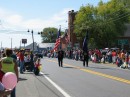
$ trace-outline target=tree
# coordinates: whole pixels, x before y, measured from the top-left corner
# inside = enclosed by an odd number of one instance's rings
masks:
[[[58,29],[53,27],[46,27],[48,28],[44,28],[41,34],[42,39],[42,43],[55,43],[57,36]],[[65,32],[61,31],[61,35]]]
[[[123,6],[130,8],[130,0],[117,0],[119,2],[123,2],[121,3],[125,5]]]
[[[57,35],[58,29],[53,27],[47,27],[49,28],[44,28],[41,34],[43,44],[44,43],[55,43],[55,41],[57,37]]]
[[[124,5],[122,2],[117,2],[120,0],[112,0],[106,3],[102,3],[104,2],[100,1],[97,7],[95,7],[91,5],[82,6],[79,11],[77,15],[76,14],[76,19],[74,23],[75,27],[75,32],[77,32],[76,35],[78,35],[79,38],[78,39],[82,41],[83,38],[81,37],[85,37],[86,30],[90,31],[89,32],[89,40],[92,40],[88,42],[94,42],[94,44],[95,47],[101,48],[114,46],[116,43],[116,37],[123,35],[123,32],[126,30],[125,23],[128,23],[129,15],[129,11]],[[90,43],[90,46],[93,47],[92,45],[93,43]]]
[[[78,40],[83,41],[83,37],[85,37],[86,33],[86,31],[87,29],[92,27],[93,23],[93,13],[94,7],[90,5],[86,5],[88,6],[81,6],[81,7],[77,15],[76,16],[76,20],[74,22],[74,26],[75,30],[74,28],[75,31],[73,32],[76,32],[77,37],[78,35]]]

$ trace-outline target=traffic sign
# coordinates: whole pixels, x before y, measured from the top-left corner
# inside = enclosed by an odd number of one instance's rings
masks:
[[[27,43],[27,39],[22,39],[22,43],[25,44]]]
[[[128,45],[129,44],[128,39],[119,39],[118,41],[118,45]]]

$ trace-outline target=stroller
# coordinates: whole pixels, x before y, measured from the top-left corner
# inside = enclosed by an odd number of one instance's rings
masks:
[[[24,65],[24,69],[28,71],[31,69],[31,63],[29,62],[25,62]]]
[[[25,70],[29,71],[31,68],[31,64],[29,56],[26,55],[24,58],[24,70]]]

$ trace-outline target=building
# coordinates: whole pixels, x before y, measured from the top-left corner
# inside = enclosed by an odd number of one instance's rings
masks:
[[[21,47],[21,48],[26,49],[30,49],[30,51],[33,51],[33,43],[30,44],[25,47]],[[38,45],[35,41],[34,43],[34,51],[37,51],[37,45]]]
[[[43,50],[49,51],[53,49],[55,44],[56,43],[40,43],[37,45],[37,49],[39,53],[42,53]]]
[[[74,32],[74,23],[75,17],[77,13],[78,12],[74,12],[74,10],[72,10],[68,12],[68,29],[69,43],[68,47],[71,48],[75,48],[75,47],[79,48],[82,47],[82,42],[81,41],[77,42],[76,34]],[[126,50],[130,49],[130,24],[126,24],[126,28],[128,29],[124,32],[124,35],[117,38],[117,43],[115,47],[121,48],[124,49],[128,49]]]
[[[77,42],[76,35],[74,32],[74,23],[75,17],[77,13],[78,12],[76,12],[73,10],[72,10],[68,12],[68,31],[69,43],[69,47],[71,47],[71,48],[75,47]]]
[[[130,48],[130,24],[126,24],[127,29],[124,33],[124,36],[121,36],[117,38],[118,43],[117,41],[117,47],[120,47],[118,48],[129,50]]]

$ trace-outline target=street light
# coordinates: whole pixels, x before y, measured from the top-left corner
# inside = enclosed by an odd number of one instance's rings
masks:
[[[33,47],[33,53],[34,51],[34,41],[33,30],[31,31],[32,35]],[[29,28],[27,32],[30,32]]]
[[[40,32],[37,33],[42,35],[42,31]]]

